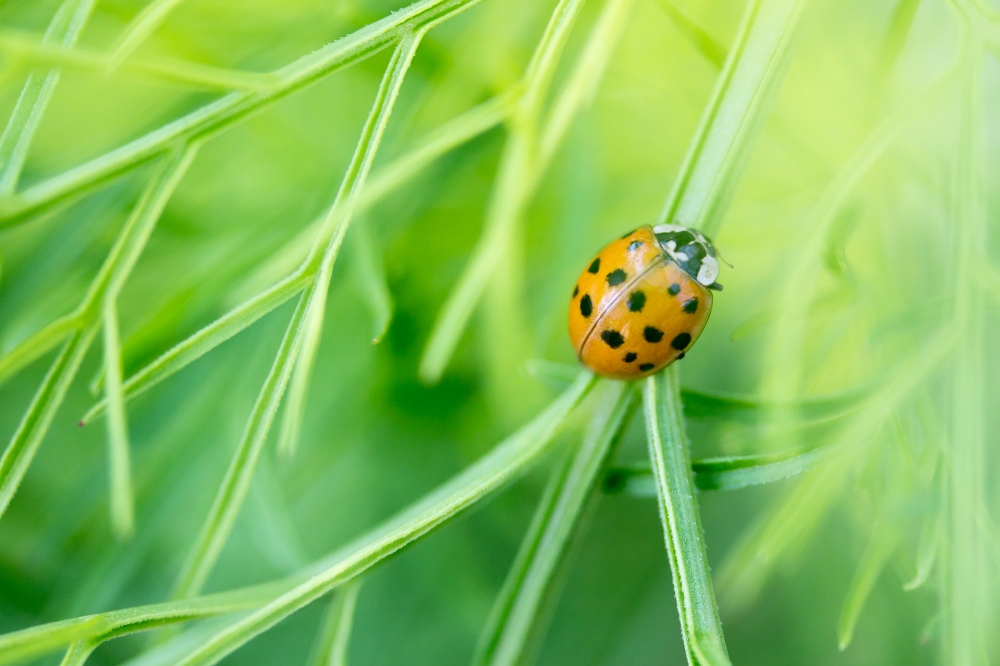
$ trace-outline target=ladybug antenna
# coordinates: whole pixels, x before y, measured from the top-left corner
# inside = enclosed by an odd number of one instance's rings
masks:
[[[731,269],[734,269],[734,266],[727,261],[722,255],[717,248],[715,249],[716,253],[716,257],[724,263]]]

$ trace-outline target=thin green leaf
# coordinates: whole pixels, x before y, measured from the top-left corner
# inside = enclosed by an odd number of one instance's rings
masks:
[[[825,462],[837,452],[831,447],[804,452],[794,451],[770,454],[699,459],[691,462],[695,485],[701,490],[732,490],[779,481],[808,471]],[[639,497],[656,497],[657,489],[651,468],[648,462],[633,466],[610,469],[604,481],[604,487],[607,492],[622,492]]]
[[[361,586],[361,580],[356,579],[347,583],[334,593],[329,605],[329,608],[322,621],[321,629],[309,661],[310,666],[347,666],[347,651],[353,625],[354,613]]]
[[[635,398],[633,387],[627,384],[606,382],[587,436],[576,451],[565,457],[555,470],[511,569],[482,632],[473,662],[474,666],[500,666],[520,663],[532,634],[541,633],[539,614],[544,600],[553,595],[553,578],[560,563],[565,557],[569,541],[578,530],[585,505],[595,487],[621,433]]]
[[[157,29],[181,0],[154,0],[145,6],[126,28],[108,58],[107,69],[109,73],[116,69]]]
[[[112,529],[117,538],[124,540],[131,538],[135,530],[134,509],[131,475],[130,450],[122,388],[120,345],[117,313],[113,299],[105,305],[103,318],[104,348],[104,371],[106,392],[109,409],[108,427],[110,484],[110,508]]]
[[[87,641],[80,641],[70,645],[60,665],[61,666],[83,666],[96,648],[98,644]]]
[[[269,374],[262,387],[236,451],[197,540],[190,553],[174,587],[174,598],[188,598],[197,595],[207,579],[227,539],[244,500],[260,453],[303,344],[318,344],[328,285],[333,266],[349,224],[358,195],[362,189],[405,75],[425,30],[421,29],[401,40],[390,61],[336,198],[319,233],[313,250],[304,267],[317,272],[305,289],[289,324]],[[306,383],[314,358],[308,358],[303,370]]]
[[[898,0],[895,6],[872,73],[872,87],[876,90],[882,89],[888,76],[902,51],[920,4],[920,0]]]
[[[942,523],[940,514],[937,513],[926,521],[921,531],[917,551],[917,565],[914,577],[903,585],[904,591],[910,591],[920,588],[928,579],[930,574],[933,569],[937,554],[942,542]]]
[[[423,353],[418,372],[423,383],[434,384],[439,381],[452,356],[474,310],[490,281],[496,282],[495,271],[514,250],[518,222],[537,185],[539,175],[537,157],[539,145],[536,133],[542,104],[572,26],[584,0],[560,0],[550,18],[542,38],[536,47],[521,84],[522,92],[513,111],[509,137],[502,154],[482,233],[463,272],[441,308]],[[569,106],[552,119],[552,128],[564,132],[576,107],[586,96],[591,86],[586,75],[581,75],[567,98]],[[596,46],[590,57],[593,65],[604,64]],[[598,27],[599,41],[608,42],[604,32]],[[550,157],[556,146],[552,144],[546,148]],[[609,17],[619,20],[615,11]],[[608,35],[613,37],[617,29],[612,29]]]
[[[776,92],[800,14],[807,0],[751,0],[742,25],[717,82],[711,98],[660,217],[660,221],[701,229],[710,235],[716,232],[744,167],[749,148]]]
[[[62,401],[96,332],[97,321],[102,314],[104,305],[116,296],[138,258],[167,201],[196,154],[198,147],[188,147],[174,153],[151,180],[124,226],[79,309],[80,326],[69,338],[40,387],[0,461],[0,517],[4,513],[28,468]]]
[[[355,254],[355,269],[365,296],[365,300],[371,311],[373,321],[372,330],[372,344],[378,344],[386,333],[392,318],[394,306],[392,295],[389,289],[384,263],[380,253],[371,241],[368,224],[356,224],[353,235]]]
[[[698,52],[717,68],[723,68],[727,55],[727,48],[716,40],[692,20],[670,0],[658,0],[658,5],[663,9],[679,32],[693,45]]]
[[[715,598],[693,480],[678,385],[676,366],[647,379],[644,388],[644,399],[649,452],[658,492],[659,506],[674,583],[674,588],[688,660],[691,666],[730,665]]]
[[[227,614],[259,607],[291,588],[297,580],[293,579],[180,601],[176,601],[128,608],[39,625],[23,630],[0,635],[0,664],[13,664],[37,657],[75,643],[97,643],[117,637],[178,623]]]
[[[204,666],[214,664],[239,647],[296,611],[370,568],[493,493],[521,474],[548,450],[552,438],[571,410],[589,391],[595,379],[590,373],[582,372],[578,381],[529,424],[497,446],[492,452],[440,487],[396,516],[327,559],[320,570],[308,580],[250,615],[218,633],[180,662],[178,666]]]
[[[309,281],[310,275],[300,270],[234,309],[176,345],[127,379],[123,385],[124,400],[129,400],[163,381],[246,328],[287,301],[301,291]],[[102,400],[89,410],[80,421],[88,423],[104,414],[107,408],[107,402]]]
[[[270,90],[258,92],[234,92],[214,101],[119,148],[29,188],[18,195],[0,199],[0,229],[16,225],[52,207],[107,183],[137,166],[146,163],[179,142],[204,140],[341,69],[366,59],[397,41],[401,35],[418,26],[427,25],[439,19],[453,15],[476,4],[481,0],[421,0],[295,61],[275,72],[281,83]]]
[[[6,127],[0,138],[0,195],[9,195],[15,191],[33,138],[60,78],[60,70],[54,69],[46,73],[38,72],[30,73]],[[78,38],[92,11],[96,0],[64,0],[45,33],[44,41],[64,48],[72,46]]]
[[[17,490],[41,443],[74,377],[94,335],[96,329],[92,326],[84,330],[77,330],[70,336],[50,368],[4,453],[0,460],[0,517],[4,513]]]
[[[52,322],[17,345],[0,359],[0,384],[29,364],[55,347],[80,327],[80,314],[75,312]]]
[[[845,650],[851,643],[859,616],[878,577],[884,568],[898,541],[898,534],[890,526],[876,526],[865,552],[856,569],[845,598],[837,624],[838,646],[841,651]]]
[[[156,60],[130,60],[121,66],[120,72],[139,78],[192,88],[198,88],[228,92],[233,90],[264,91],[273,89],[282,83],[274,73],[261,73],[223,68],[192,62],[158,57]],[[105,55],[79,46],[65,48],[46,43],[33,33],[0,28],[0,50],[32,64],[75,69],[92,72],[105,73],[107,59]]]

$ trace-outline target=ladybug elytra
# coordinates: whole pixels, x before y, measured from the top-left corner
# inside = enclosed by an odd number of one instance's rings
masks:
[[[574,288],[569,307],[569,332],[571,341],[581,362],[601,375],[621,379],[634,379],[654,373],[682,357],[698,338],[709,318],[713,302],[712,290],[722,290],[716,280],[719,268],[716,251],[711,241],[698,231],[677,225],[641,226],[603,248],[582,272]]]

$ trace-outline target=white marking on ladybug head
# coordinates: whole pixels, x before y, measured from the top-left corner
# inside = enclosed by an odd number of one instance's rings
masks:
[[[670,259],[700,283],[706,286],[714,284],[719,272],[716,250],[711,241],[699,231],[678,225],[666,224],[652,227],[662,250]]]

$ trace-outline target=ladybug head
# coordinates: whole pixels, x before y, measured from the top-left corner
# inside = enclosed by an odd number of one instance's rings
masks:
[[[697,281],[706,287],[721,288],[715,281],[718,275],[719,269],[716,249],[710,239],[697,230],[677,225],[655,225],[653,231],[664,253],[681,268]]]

